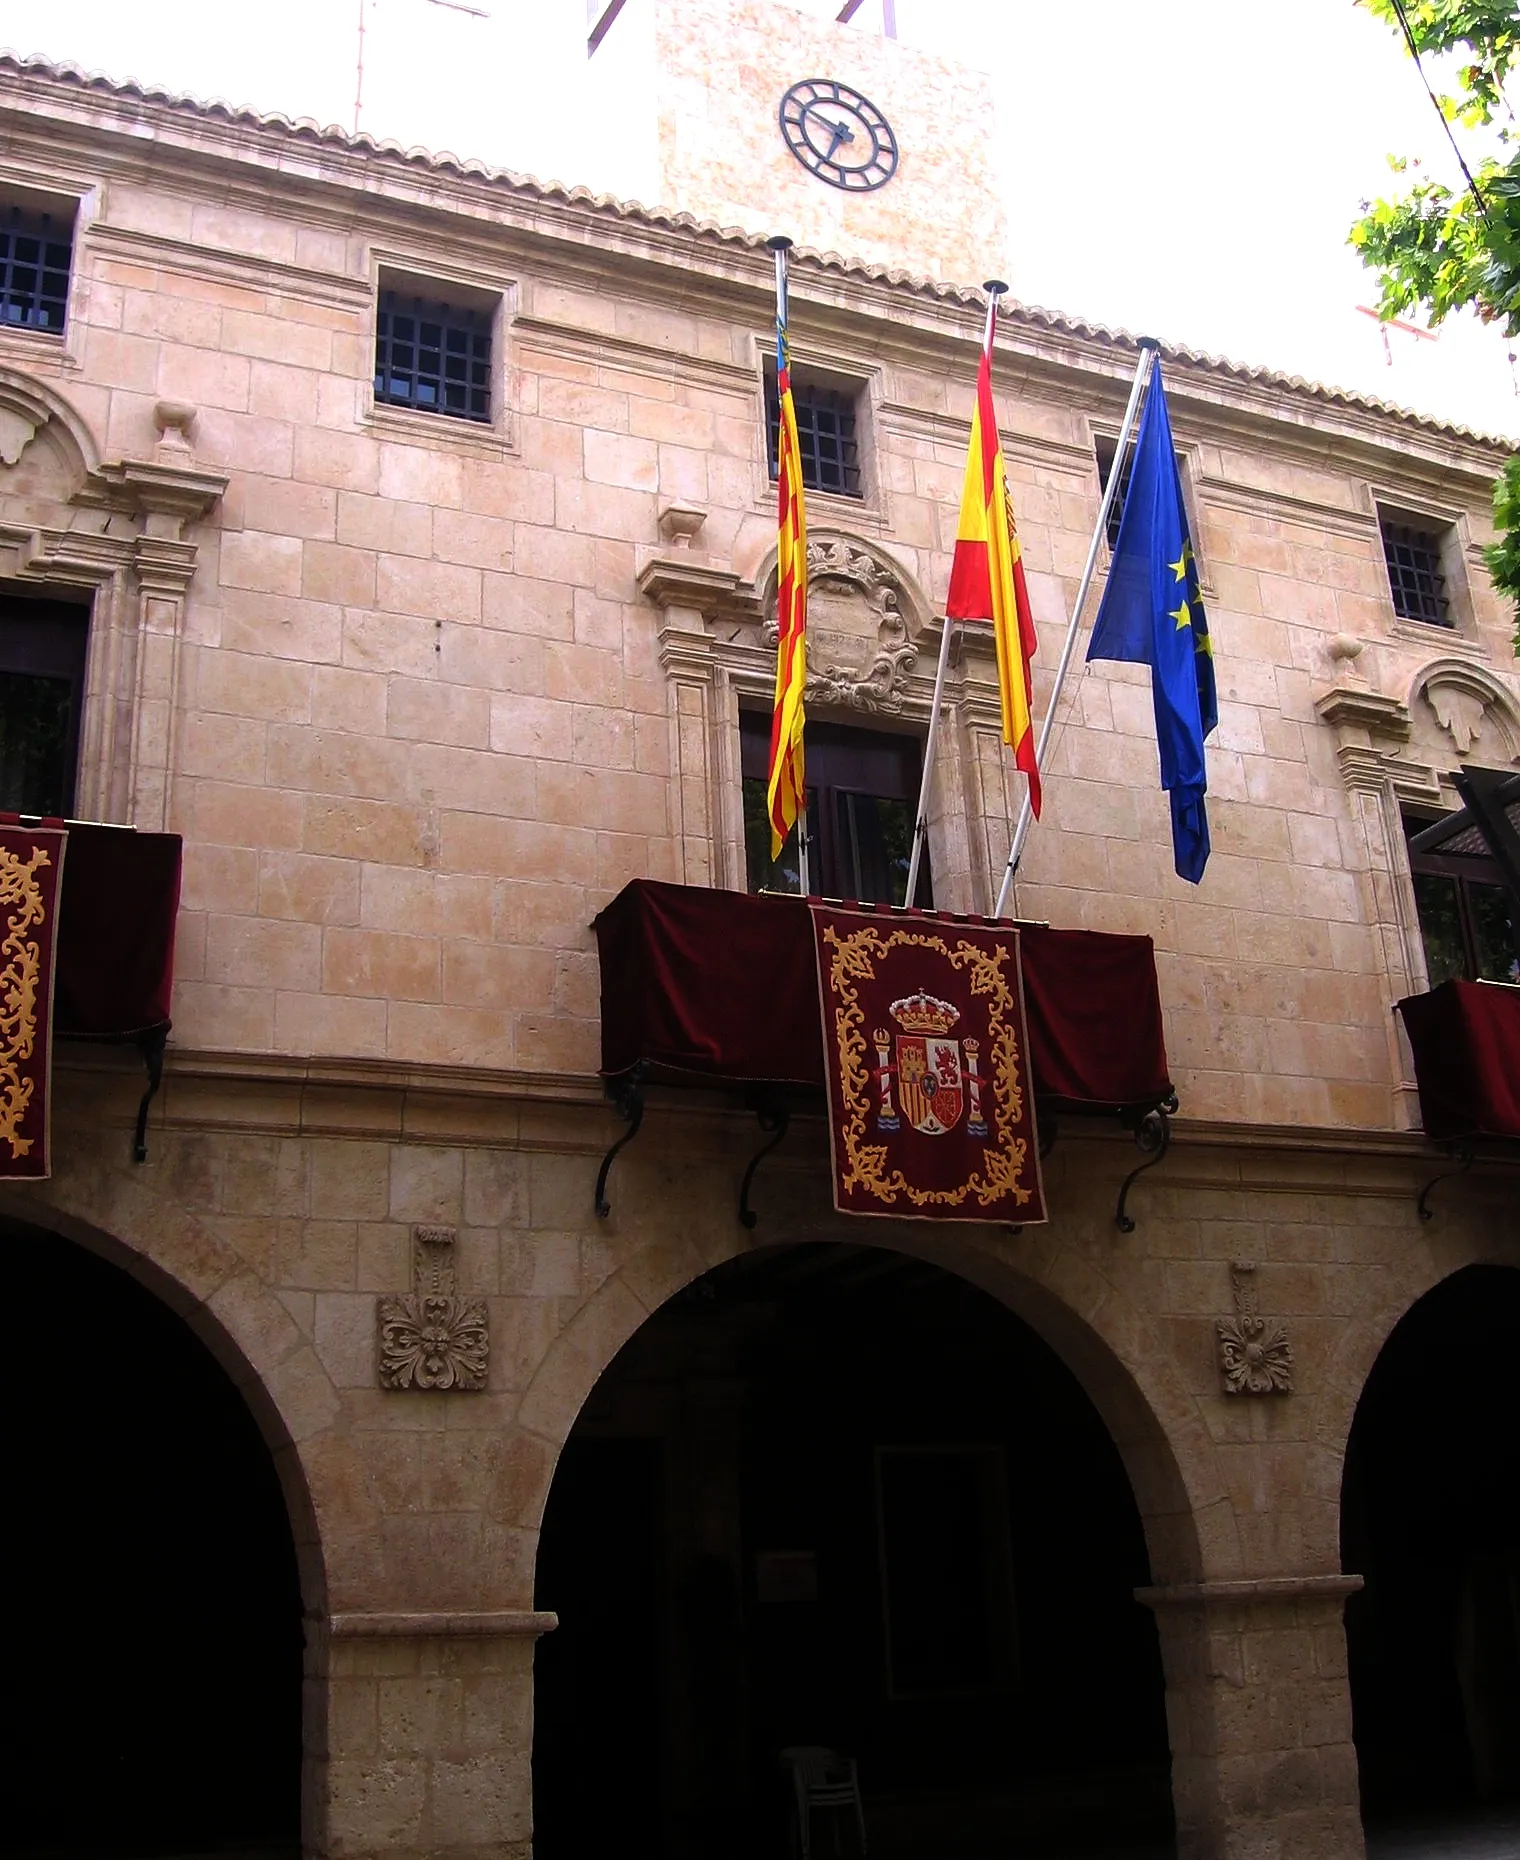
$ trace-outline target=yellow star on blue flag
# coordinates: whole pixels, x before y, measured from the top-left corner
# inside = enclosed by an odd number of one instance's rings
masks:
[[[1206,777],[1204,738],[1218,725],[1213,649],[1202,600],[1158,359],[1154,363],[1108,578],[1087,657],[1150,664],[1161,778],[1170,800],[1175,864],[1179,875],[1197,884],[1211,850],[1205,807]]]

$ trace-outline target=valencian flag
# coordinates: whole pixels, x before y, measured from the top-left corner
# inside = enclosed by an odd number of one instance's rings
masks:
[[[778,656],[767,794],[772,860],[778,859],[784,842],[805,806],[804,746],[806,661],[807,547],[800,451],[789,369],[784,248],[777,251],[777,355],[779,408],[777,438],[778,516],[777,603]]]
[[[978,371],[977,392],[946,610],[947,620],[991,620],[994,629],[1002,704],[1004,741],[1012,746],[1016,765],[1026,773],[1033,813],[1040,816],[1041,790],[1032,719],[1032,660],[1037,643],[1000,442],[992,391],[991,366],[996,324],[996,297],[989,306],[986,336]]]
[[[1218,723],[1214,664],[1158,360],[1154,363],[1118,535],[1087,658],[1150,664],[1162,787],[1169,793],[1176,872],[1194,884],[1200,881],[1211,849],[1205,807],[1206,777],[1204,739]]]

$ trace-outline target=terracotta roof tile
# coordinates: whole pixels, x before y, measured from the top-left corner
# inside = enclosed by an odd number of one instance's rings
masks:
[[[84,71],[75,65],[0,50],[0,71],[164,108],[172,112],[341,149],[433,173],[483,181],[538,200],[563,203],[629,223],[688,233],[698,238],[757,252],[765,250],[765,236],[677,211],[489,165],[479,160],[348,131],[338,125],[196,97],[161,86]],[[1163,358],[1209,374],[1409,423],[1424,431],[1507,453],[1515,449],[1514,442],[1354,391],[1164,342],[1159,344]],[[799,246],[792,262],[981,310],[985,301],[980,289],[942,283],[901,270]],[[1130,331],[1007,299],[1003,320],[1137,351],[1140,339]]]

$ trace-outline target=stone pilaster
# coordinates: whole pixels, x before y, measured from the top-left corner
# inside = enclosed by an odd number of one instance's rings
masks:
[[[1345,1598],[1362,1585],[1358,1576],[1322,1575],[1192,1584],[1136,1591],[1157,1614],[1166,1679],[1179,1860],[1365,1860],[1342,1614]]]
[[[1337,756],[1358,841],[1355,849],[1366,917],[1390,991],[1390,1002],[1426,986],[1423,950],[1403,848],[1401,799],[1440,807],[1440,784],[1434,772],[1402,757],[1412,731],[1407,705],[1348,682],[1322,693],[1314,703],[1319,716],[1337,732]],[[1417,1097],[1411,1058],[1391,1012],[1384,1022],[1394,1089],[1395,1127],[1410,1128],[1418,1122]]]
[[[332,1617],[327,1728],[325,1846],[307,1848],[337,1860],[356,1860],[383,1853],[387,1860],[529,1860],[531,1849],[532,1664],[535,1639],[557,1625],[553,1614],[524,1611],[471,1614],[352,1613]]]

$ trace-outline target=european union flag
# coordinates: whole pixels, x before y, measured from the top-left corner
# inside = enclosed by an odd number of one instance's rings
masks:
[[[1206,786],[1204,739],[1219,721],[1213,659],[1163,388],[1159,358],[1154,363],[1116,543],[1087,658],[1150,664],[1162,787],[1170,796],[1175,866],[1180,877],[1198,883],[1211,850],[1204,801]]]

